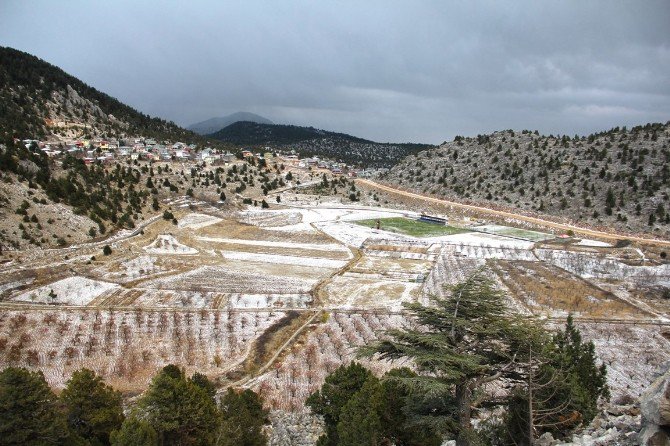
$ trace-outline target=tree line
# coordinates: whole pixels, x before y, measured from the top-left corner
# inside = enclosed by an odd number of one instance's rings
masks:
[[[260,397],[251,390],[237,391],[229,388],[217,402],[215,385],[204,375],[197,373],[188,378],[183,370],[174,365],[167,365],[156,374],[146,392],[124,413],[121,394],[108,385],[91,370],[82,369],[73,373],[64,390],[57,396],[47,383],[42,372],[10,367],[0,372],[0,445],[146,446],[180,445],[261,446],[268,443],[262,428],[267,422],[267,412]]]

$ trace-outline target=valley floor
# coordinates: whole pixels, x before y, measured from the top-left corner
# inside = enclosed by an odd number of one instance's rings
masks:
[[[152,218],[134,232],[121,233],[106,241],[57,250],[17,252],[0,267],[0,366],[17,365],[42,369],[51,386],[62,387],[73,371],[86,366],[103,376],[108,383],[130,395],[141,392],[158,369],[171,362],[206,374],[221,386],[234,384],[259,390],[271,408],[299,412],[307,396],[321,386],[327,373],[352,360],[357,347],[383,336],[383,330],[408,323],[403,302],[427,302],[430,295],[448,296],[446,285],[457,283],[479,268],[484,268],[509,297],[509,304],[520,313],[543,318],[550,327],[560,327],[568,314],[573,314],[583,334],[595,342],[599,358],[609,366],[608,378],[615,399],[627,394],[636,398],[649,383],[654,370],[670,353],[670,301],[654,294],[658,288],[670,286],[670,265],[650,262],[635,247],[615,248],[608,242],[572,239],[558,243],[553,235],[464,221],[455,222],[460,230],[448,235],[418,237],[384,230],[385,219],[418,219],[419,213],[399,209],[348,205],[322,200],[319,205],[300,195],[283,194],[282,205],[269,210],[222,211],[208,205],[191,206],[188,197],[175,204],[178,223]],[[367,360],[365,364],[380,373],[392,367],[389,363]],[[380,221],[381,230],[355,223],[364,220]],[[110,244],[112,255],[102,255],[102,245]]]

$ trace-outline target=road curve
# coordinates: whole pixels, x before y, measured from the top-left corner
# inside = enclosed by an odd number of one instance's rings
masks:
[[[632,241],[660,246],[670,246],[670,241],[650,238],[632,236],[610,232],[599,231],[537,218],[511,212],[503,211],[436,198],[402,190],[375,182],[370,180],[358,178],[355,182],[386,192],[411,198],[428,202],[434,203],[496,216],[524,221],[537,225],[563,230],[570,230],[580,234],[603,239],[614,240],[626,239]]]

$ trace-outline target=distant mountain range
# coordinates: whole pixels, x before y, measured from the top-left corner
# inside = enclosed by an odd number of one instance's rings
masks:
[[[244,121],[253,122],[263,124],[273,124],[273,122],[268,119],[256,114],[247,112],[238,112],[222,117],[217,117],[213,118],[193,124],[187,127],[187,129],[201,135],[206,135],[214,133],[228,126],[237,122]]]
[[[239,146],[269,146],[289,150],[294,150],[302,156],[310,156],[317,155],[340,160],[348,163],[372,167],[388,167],[394,165],[406,156],[433,147],[432,145],[404,143],[402,144],[378,143],[346,134],[327,131],[314,128],[289,125],[265,124],[244,121],[232,124],[210,135],[211,138]]]

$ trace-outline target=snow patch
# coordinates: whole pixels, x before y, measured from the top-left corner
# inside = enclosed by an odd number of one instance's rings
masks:
[[[11,299],[15,301],[37,303],[51,303],[73,305],[85,305],[97,297],[104,293],[114,289],[121,288],[117,284],[106,282],[93,280],[79,276],[73,276],[38,288],[18,295]]]

